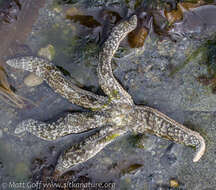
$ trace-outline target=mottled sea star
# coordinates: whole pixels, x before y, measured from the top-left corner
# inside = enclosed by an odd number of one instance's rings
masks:
[[[150,107],[135,105],[131,97],[116,80],[112,72],[111,61],[122,39],[126,37],[128,33],[135,29],[137,25],[137,18],[134,14],[129,19],[122,22],[115,26],[107,40],[105,42],[99,56],[98,75],[100,87],[108,97],[99,96],[87,91],[80,89],[69,81],[65,79],[61,72],[51,63],[47,59],[36,57],[24,57],[7,60],[7,64],[15,68],[29,71],[44,79],[55,91],[70,101],[70,102],[91,110],[89,112],[69,114],[65,117],[61,118],[57,121],[52,123],[45,123],[31,119],[21,122],[15,131],[17,133],[27,131],[36,136],[45,140],[53,140],[66,135],[74,133],[81,133],[88,130],[98,128],[97,132],[80,143],[73,146],[60,156],[56,167],[56,171],[63,172],[75,165],[86,161],[94,156],[108,144],[112,142],[116,137],[130,131],[136,134],[145,132],[154,134],[157,136],[171,140],[177,143],[182,143],[188,146],[192,146],[196,148],[196,153],[193,160],[195,163],[201,158],[205,150],[205,142],[202,136],[198,133],[189,129],[178,123],[162,113]]]

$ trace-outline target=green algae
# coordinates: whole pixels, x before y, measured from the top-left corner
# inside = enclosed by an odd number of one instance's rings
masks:
[[[139,148],[144,149],[145,147],[144,145],[146,140],[149,139],[147,138],[149,137],[144,134],[136,134],[138,135],[134,135],[130,137],[128,141],[129,141],[129,145],[130,144],[135,148]]]
[[[106,141],[108,142],[112,140],[113,140],[119,136],[121,135],[117,134],[113,134],[111,135],[106,137]]]
[[[55,56],[55,49],[52,45],[48,45],[48,52],[49,50],[51,60],[53,60]]]
[[[207,51],[207,47],[204,45],[198,48],[189,55],[183,63],[177,66],[171,71],[169,76],[172,77],[178,72],[181,70],[188,64],[200,55],[201,52],[202,56],[201,54],[202,58],[200,59],[204,61],[205,60],[207,56],[206,55]]]
[[[208,72],[208,76],[205,77],[209,78],[216,77],[216,39],[212,40],[209,40],[203,44],[195,50],[190,53],[187,57],[185,61],[181,64],[175,67],[170,73],[170,77],[174,76],[174,75],[185,67],[185,66],[193,61],[197,61],[201,64],[205,64],[207,67]]]
[[[204,75],[198,77],[198,81],[202,83],[204,85],[210,86],[213,94],[214,93],[216,92],[216,39],[212,40],[208,40],[205,45],[206,49],[206,52],[205,57],[203,61],[203,64],[205,64],[207,68],[208,74]]]
[[[52,44],[54,50],[55,50],[53,62],[58,68],[62,73],[65,76],[69,77],[72,82],[73,83],[81,87],[84,85],[82,85],[85,81],[89,81],[87,86],[96,86],[92,79],[96,76],[92,74],[91,75],[83,75],[84,71],[89,73],[93,73],[96,68],[97,63],[98,63],[97,59],[99,48],[99,44],[98,46],[95,39],[95,34],[88,32],[90,29],[86,27],[80,26],[80,24],[74,23],[67,23],[59,21],[51,26],[48,31],[42,31],[42,37],[40,42],[39,47],[44,47],[48,44]]]
[[[99,50],[100,50],[98,45],[94,42],[90,42],[87,44],[86,45],[83,50],[84,50],[85,54],[85,58],[97,56],[99,52]]]
[[[80,39],[78,36],[71,36],[71,38],[66,39],[69,41],[64,43],[66,43],[66,46],[64,47],[60,46],[62,47],[59,47],[59,51],[63,52],[61,53],[68,57],[70,57],[74,55],[74,52],[75,54],[77,50],[76,48],[79,43]]]
[[[142,0],[136,0],[134,5],[134,9],[136,9],[140,7],[142,3]]]
[[[206,41],[208,42],[206,43],[208,51],[207,52],[207,57],[206,59],[209,72],[209,73],[213,72],[215,76],[216,72],[216,63],[215,65],[216,61],[216,40],[212,41],[208,40],[210,41]]]
[[[55,50],[55,61],[57,60],[61,60],[62,57],[67,60],[73,60],[77,62],[78,61],[89,59],[90,57],[94,57],[96,56],[99,49],[98,45],[96,43],[95,37],[94,35],[90,35],[80,36],[82,35],[78,33],[81,33],[85,31],[78,31],[81,30],[78,26],[66,26],[59,24],[55,24],[51,29],[44,34],[44,40],[41,45],[49,43],[53,45]]]
[[[108,98],[108,99],[107,103],[103,104],[101,107],[97,108],[90,108],[92,112],[93,111],[99,111],[106,108],[107,106],[108,108],[108,106],[111,102],[112,101],[111,98]]]
[[[127,52],[129,48],[128,47],[124,47],[120,46],[114,56],[114,57],[119,58],[125,57],[123,56],[128,53],[129,52]]]
[[[43,44],[51,44],[54,46],[55,52],[55,58],[61,55],[62,54],[66,56],[71,56],[71,55],[74,51],[79,39],[78,38],[75,34],[74,29],[69,27],[63,26],[59,24],[55,24],[47,31],[43,34],[44,38],[43,42],[42,42],[42,46],[44,46]]]
[[[131,0],[125,0],[125,3],[128,5],[130,1]]]
[[[111,99],[120,99],[120,95],[118,91],[116,90],[112,90],[111,95]]]

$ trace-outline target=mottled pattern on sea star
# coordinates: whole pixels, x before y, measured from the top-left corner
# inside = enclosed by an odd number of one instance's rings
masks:
[[[195,163],[201,158],[205,150],[205,142],[200,134],[183,126],[157,110],[144,106],[135,105],[131,97],[118,82],[113,75],[111,65],[111,61],[122,39],[130,32],[136,28],[137,24],[137,18],[134,14],[129,19],[122,22],[114,27],[109,37],[105,43],[99,56],[98,75],[100,85],[104,92],[108,97],[99,96],[87,91],[81,89],[66,80],[59,70],[51,63],[45,59],[34,57],[25,57],[8,60],[7,64],[15,68],[29,71],[44,79],[55,91],[73,103],[92,110],[89,112],[69,114],[65,117],[61,118],[57,121],[52,123],[45,123],[30,119],[20,123],[15,132],[27,131],[45,140],[54,140],[60,137],[73,133],[80,133],[92,129],[97,129],[96,133],[86,138],[80,143],[73,146],[60,156],[55,170],[62,172],[75,165],[86,161],[94,156],[108,144],[112,142],[116,137],[130,131],[134,133],[151,133],[160,137],[168,139],[178,143],[182,143],[188,146],[192,146],[196,148],[196,153],[193,160]]]

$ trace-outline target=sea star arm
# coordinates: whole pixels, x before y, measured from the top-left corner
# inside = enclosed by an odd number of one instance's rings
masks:
[[[6,63],[12,67],[24,70],[35,73],[36,75],[40,77],[48,83],[50,87],[54,89],[54,91],[58,93],[68,100],[74,104],[76,104],[85,108],[98,109],[100,109],[104,107],[104,105],[107,105],[108,100],[106,97],[100,96],[97,95],[88,91],[81,89],[65,78],[58,68],[53,65],[52,63],[47,60],[43,58],[30,56],[25,57],[17,58],[7,60]]]
[[[55,171],[58,173],[62,174],[72,167],[78,164],[81,164],[85,162],[96,155],[98,153],[107,145],[114,141],[117,137],[127,132],[126,130],[119,128],[114,128],[110,126],[104,126],[95,134],[88,137],[83,141],[77,144],[76,144],[62,154],[58,160],[57,167],[56,165]]]
[[[123,88],[115,78],[112,72],[111,63],[113,56],[117,50],[121,41],[125,38],[127,34],[136,28],[137,24],[137,19],[136,15],[133,15],[130,19],[122,22],[115,27],[113,29],[110,35],[104,44],[103,48],[99,55],[98,76],[100,85],[105,94],[115,103],[126,103],[132,105],[133,105],[133,101],[131,97]]]
[[[196,152],[192,162],[196,162],[200,160],[200,159],[203,155],[206,147],[204,138],[197,132],[191,130],[173,120],[164,114],[155,109],[149,107],[145,107],[137,106],[135,115],[133,116],[136,117],[138,122],[136,124],[133,129],[135,132],[142,133],[148,132],[160,137],[163,138],[179,143],[184,144],[184,145],[194,147],[196,150]]]
[[[84,113],[81,113],[67,114],[66,117],[61,118],[56,121],[51,123],[43,122],[31,119],[26,120],[20,123],[16,129],[14,134],[19,134],[25,131],[27,131],[32,134],[42,139],[50,141],[55,140],[60,137],[75,133],[81,133],[85,131],[93,129],[97,127],[101,126],[106,123],[106,118],[101,114],[97,114],[93,112],[88,112]]]

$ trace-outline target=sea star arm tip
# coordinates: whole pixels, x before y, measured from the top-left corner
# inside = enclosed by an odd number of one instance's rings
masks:
[[[206,149],[206,146],[204,138],[198,134],[197,133],[197,137],[199,140],[199,144],[196,148],[196,152],[194,158],[193,157],[193,162],[198,162],[204,154]]]
[[[167,139],[173,141],[177,143],[183,144],[187,146],[193,147],[197,150],[193,159],[193,162],[196,162],[200,160],[204,153],[206,148],[205,140],[204,139],[199,133],[188,128],[170,118],[164,114],[155,109],[149,107],[143,106],[137,106],[136,109],[135,115],[134,117],[138,118],[138,125],[133,130],[137,133],[145,133],[145,132],[153,134],[159,137]]]
[[[62,154],[59,159],[57,165],[55,169],[56,173],[60,173],[60,176],[74,166],[79,165],[77,164],[82,164],[87,161],[93,157],[98,153],[106,146],[112,142],[119,136],[127,132],[126,130],[119,128],[113,128],[109,126],[103,126],[98,132],[91,136],[90,136],[83,141],[77,144],[76,144]]]

